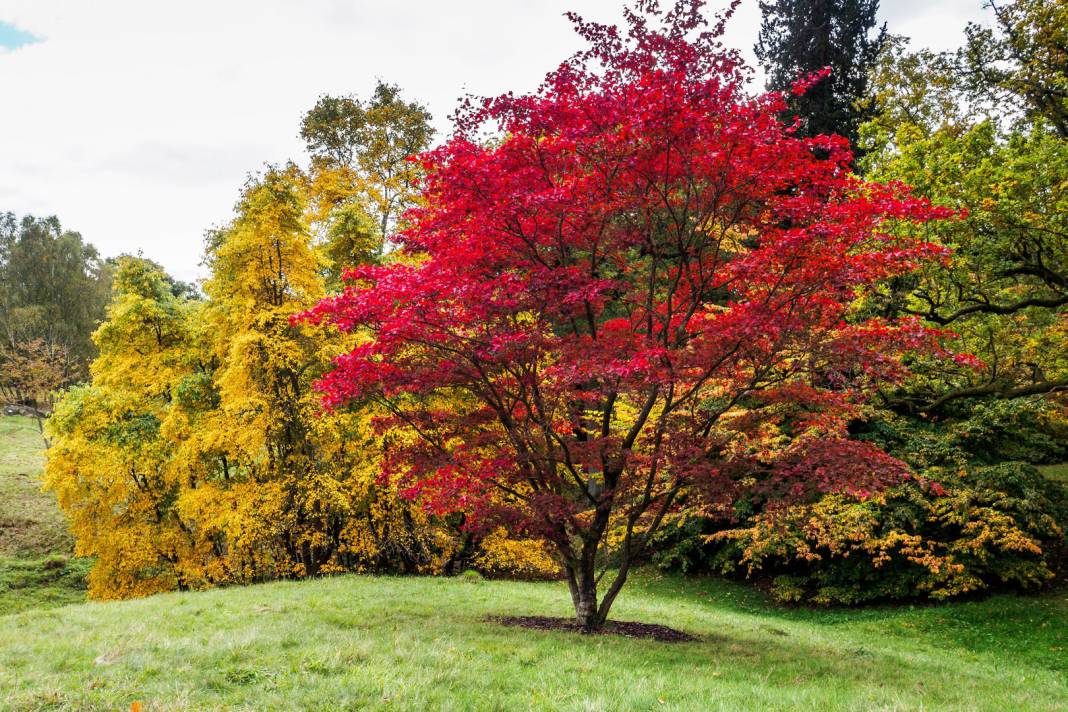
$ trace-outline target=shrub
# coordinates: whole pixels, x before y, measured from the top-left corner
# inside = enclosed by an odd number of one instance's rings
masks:
[[[511,538],[503,528],[498,528],[487,535],[482,541],[473,562],[475,568],[487,576],[517,578],[531,580],[555,579],[561,576],[561,567],[541,540]]]
[[[769,576],[773,595],[783,601],[829,604],[921,597],[939,600],[1000,587],[1035,588],[1051,581],[1064,559],[1065,529],[1068,519],[1068,492],[1042,476],[1034,467],[1020,462],[942,472],[946,488],[918,482],[905,484],[863,501],[837,494],[828,495],[814,503],[764,511],[740,526],[705,538],[714,546],[714,563],[723,571]]]
[[[1020,461],[1035,464],[1057,463],[1068,460],[1068,408],[1051,399],[1036,397],[984,402],[971,401],[959,403],[954,418],[936,422],[884,413],[864,426],[858,437],[872,442],[921,471],[933,467],[963,466],[970,462],[988,465],[1007,461]]]

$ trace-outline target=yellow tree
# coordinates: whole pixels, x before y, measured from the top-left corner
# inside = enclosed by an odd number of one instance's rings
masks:
[[[215,374],[219,405],[204,424],[224,427],[226,442],[206,442],[212,451],[220,450],[220,470],[183,500],[182,507],[209,531],[225,534],[229,554],[239,560],[241,569],[269,575],[314,574],[333,556],[346,502],[328,482],[320,481],[318,449],[309,427],[313,416],[306,372],[316,363],[316,344],[301,329],[290,326],[289,315],[323,293],[320,269],[304,220],[303,175],[293,166],[272,169],[248,184],[237,207],[237,219],[209,239],[207,260],[213,275],[204,285],[210,301],[204,317],[213,336],[211,349],[220,366]]]
[[[207,531],[224,536],[236,574],[263,576],[313,575],[335,570],[389,567],[414,571],[434,569],[450,545],[420,512],[377,486],[379,441],[370,428],[368,413],[323,414],[313,383],[328,364],[328,355],[345,336],[291,323],[290,317],[326,295],[322,274],[330,267],[314,249],[306,218],[309,181],[295,166],[271,169],[246,187],[233,223],[210,239],[207,261],[213,273],[205,286],[209,301],[205,319],[213,338],[213,355],[221,365],[215,374],[219,405],[208,420],[217,423],[206,431],[227,433],[226,442],[208,444],[225,455],[225,464],[204,484],[184,497],[180,506]]]
[[[176,513],[175,501],[183,485],[169,465],[174,444],[161,435],[161,425],[167,417],[178,383],[194,373],[195,366],[188,348],[189,327],[196,304],[176,296],[163,272],[148,260],[128,257],[120,258],[106,321],[93,336],[100,353],[90,368],[91,382],[71,389],[60,398],[46,428],[53,443],[47,453],[45,486],[55,492],[71,523],[79,554],[97,558],[89,577],[90,594],[102,598],[125,597],[196,584],[184,575],[179,563],[192,557],[194,537]]]

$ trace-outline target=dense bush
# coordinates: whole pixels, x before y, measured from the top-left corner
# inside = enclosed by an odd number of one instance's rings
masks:
[[[475,569],[490,577],[518,578],[532,580],[559,579],[562,574],[562,568],[542,541],[510,537],[504,528],[499,528],[487,534],[481,541],[479,548],[472,561]]]
[[[1068,522],[1068,493],[1028,464],[1015,462],[931,472],[945,487],[929,482],[912,481],[862,501],[842,495],[828,495],[814,503],[764,511],[746,520],[742,526],[702,537],[705,546],[695,547],[696,523],[683,524],[675,533],[689,532],[691,536],[680,536],[660,564],[677,568],[704,567],[769,579],[773,596],[783,601],[827,604],[921,597],[943,599],[998,587],[1036,588],[1050,581],[1063,563]]]
[[[1008,400],[976,401],[960,401],[948,418],[933,421],[884,413],[863,426],[857,433],[859,437],[873,442],[919,471],[934,467],[960,467],[968,463],[989,464],[1011,461],[1020,461],[1035,464],[1057,463],[1068,460],[1068,409],[1048,397],[1034,397]]]

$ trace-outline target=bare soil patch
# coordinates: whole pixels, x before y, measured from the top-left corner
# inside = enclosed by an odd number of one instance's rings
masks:
[[[601,629],[594,631],[584,630],[574,619],[539,616],[498,616],[489,618],[493,622],[503,625],[521,627],[540,630],[557,630],[575,632],[583,634],[609,634],[641,639],[649,639],[661,642],[692,642],[700,639],[695,636],[663,625],[624,621],[607,621]]]

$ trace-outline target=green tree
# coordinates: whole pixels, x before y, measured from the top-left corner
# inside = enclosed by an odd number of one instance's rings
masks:
[[[788,91],[797,80],[826,67],[831,69],[830,76],[818,82],[802,95],[790,97],[790,113],[804,119],[803,131],[806,135],[837,134],[847,137],[855,146],[860,124],[870,117],[872,109],[868,86],[869,74],[887,37],[885,26],[873,34],[879,0],[762,0],[760,4],[763,20],[755,51],[768,76],[768,89]]]
[[[103,318],[110,288],[111,268],[92,245],[85,243],[79,233],[64,229],[57,217],[39,218],[28,216],[18,219],[11,213],[0,214],[0,335],[9,351],[25,350],[30,343],[40,339],[52,363],[61,363],[65,382],[84,378],[88,362],[96,351],[90,336]]]
[[[881,112],[862,128],[863,144],[870,150],[861,167],[872,178],[902,180],[932,200],[961,210],[960,219],[932,226],[931,238],[955,250],[948,262],[926,268],[915,279],[898,281],[888,289],[881,307],[891,314],[911,314],[962,335],[961,349],[977,355],[984,362],[978,370],[945,363],[930,363],[906,395],[895,398],[895,404],[908,410],[939,411],[964,398],[1025,396],[1052,392],[1068,387],[1068,247],[1068,146],[1046,93],[1032,91],[1033,83],[1017,79],[1031,71],[1007,54],[1008,39],[1042,35],[1042,23],[1052,18],[1052,3],[1021,0],[995,9],[997,23],[1002,23],[1004,37],[969,26],[966,46],[958,53],[909,52],[905,41],[894,40],[872,76]],[[1058,74],[1045,62],[1042,86],[1057,86],[1065,81],[1064,66]],[[1021,111],[1006,114],[1001,98],[1008,92]],[[978,67],[997,67],[997,74],[979,75]]]
[[[993,24],[989,27],[972,22],[966,29],[967,42],[959,54],[962,76],[973,98],[985,101],[1003,114],[1008,106],[1016,106],[1029,121],[1045,123],[1062,139],[1068,139],[1068,4],[1063,0],[1014,0],[1007,2],[988,0],[985,4],[993,13]]]
[[[364,243],[371,242],[370,251],[378,254],[405,211],[414,204],[416,193],[412,186],[421,174],[421,166],[407,159],[428,149],[434,133],[430,115],[422,105],[404,99],[398,86],[379,82],[369,100],[344,97],[322,96],[301,122],[301,134],[313,158],[313,185],[318,186],[317,198],[324,203],[319,213],[327,220],[329,238],[361,245],[354,253],[357,257],[369,250]],[[368,234],[369,222],[374,224],[374,233]]]

